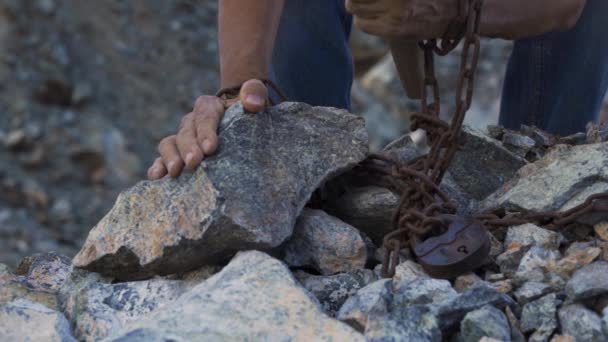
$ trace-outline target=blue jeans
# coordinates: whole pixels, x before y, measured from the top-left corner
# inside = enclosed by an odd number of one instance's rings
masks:
[[[501,106],[500,123],[509,128],[519,128],[520,124],[535,125],[556,134],[565,135],[585,130],[587,122],[596,120],[601,109],[603,98],[608,87],[608,42],[606,21],[608,17],[608,0],[587,0],[586,8],[575,27],[569,31],[552,33],[515,42],[514,49],[507,68]],[[350,109],[350,91],[353,75],[353,66],[348,41],[352,20],[344,8],[344,0],[286,0],[273,55],[271,76],[284,91],[290,100],[305,102],[315,105]]]
[[[563,32],[555,32],[532,38],[516,41],[508,65],[504,83],[499,123],[506,127],[516,129],[522,124],[534,125],[555,134],[566,135],[583,131],[588,122],[597,120],[608,85],[608,0],[587,0],[586,6],[578,22],[573,29]]]

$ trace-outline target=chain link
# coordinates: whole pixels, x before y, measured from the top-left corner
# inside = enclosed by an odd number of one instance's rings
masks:
[[[475,73],[479,59],[480,45],[479,29],[482,0],[463,0],[462,8],[466,8],[466,29],[455,39],[443,38],[439,44],[436,38],[418,43],[424,52],[425,72],[424,83],[421,103],[422,113],[412,115],[411,131],[421,129],[425,131],[431,148],[429,153],[405,163],[394,160],[384,155],[376,154],[372,155],[357,168],[357,172],[400,195],[400,200],[393,217],[394,231],[384,236],[383,245],[385,252],[382,271],[384,277],[392,277],[399,262],[399,252],[401,248],[417,243],[428,237],[442,234],[450,222],[446,222],[446,214],[455,214],[456,207],[438,187],[458,148],[461,129],[466,113],[471,105],[474,89]],[[532,222],[549,229],[561,229],[592,212],[608,212],[608,193],[600,193],[591,196],[582,204],[563,212],[558,211],[539,213],[530,212],[488,213],[478,215],[474,218],[483,223],[489,230]],[[434,67],[434,54],[445,55],[455,48],[464,38],[455,102],[457,107],[449,124],[440,119],[440,102],[439,89]]]

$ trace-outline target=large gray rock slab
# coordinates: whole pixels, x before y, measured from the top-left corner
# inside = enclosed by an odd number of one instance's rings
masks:
[[[251,249],[268,250],[278,246],[291,236],[297,217],[315,189],[333,176],[351,168],[367,155],[367,138],[362,119],[343,110],[310,106],[298,103],[283,103],[257,114],[244,113],[238,104],[226,112],[219,128],[220,148],[216,155],[206,158],[194,174],[184,174],[178,180],[167,178],[153,182],[145,181],[122,193],[111,210],[91,231],[82,249],[73,260],[75,266],[125,279],[143,278],[155,274],[166,274],[194,269],[206,264],[224,261],[237,251]]]
[[[294,275],[306,289],[312,293],[317,299],[326,313],[334,317],[347,299],[356,294],[358,290],[377,280],[375,273],[372,270],[362,269],[356,271],[329,276],[321,276],[313,275],[300,271],[296,272]]]
[[[339,273],[355,271],[364,267],[367,260],[367,248],[366,243],[357,229],[342,221],[320,210],[305,208],[297,220],[292,236],[286,244],[284,248],[285,255],[283,260],[292,267],[310,267],[325,275],[330,275]]]
[[[249,340],[278,341],[307,340],[363,341],[363,337],[346,324],[331,318],[324,313],[316,300],[310,297],[307,291],[300,286],[283,263],[262,252],[249,251],[238,253],[223,270],[190,290],[172,303],[144,318],[130,324],[111,338],[116,341],[127,340],[132,337],[136,340],[202,340],[206,341]]]
[[[608,262],[602,261],[597,261],[582,268],[576,271],[566,285],[566,293],[569,299],[575,301],[589,298],[608,293]]]
[[[4,341],[24,341],[75,342],[76,340],[72,335],[70,331],[70,326],[64,315],[41,304],[22,299],[19,299],[0,306],[0,338]]]
[[[503,208],[510,210],[525,210],[542,212],[556,210],[566,210],[582,203],[592,194],[608,191],[608,142],[588,145],[572,146],[558,145],[540,160],[521,169],[516,177],[486,199],[478,206],[481,211]],[[607,215],[587,215],[584,222],[595,223]]]
[[[448,171],[456,184],[475,199],[480,200],[489,195],[516,175],[517,170],[524,166],[527,163],[525,159],[518,156],[508,150],[498,141],[489,137],[483,133],[467,126],[463,126],[463,141],[453,160],[448,169]]]

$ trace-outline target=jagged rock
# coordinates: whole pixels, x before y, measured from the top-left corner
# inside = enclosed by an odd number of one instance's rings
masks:
[[[557,249],[561,240],[560,235],[556,232],[547,230],[530,223],[528,223],[517,226],[510,227],[507,232],[504,243],[505,248],[507,248],[514,243],[516,243],[524,247],[537,246],[543,247],[549,249]]]
[[[417,279],[424,278],[431,278],[424,270],[421,265],[416,263],[411,260],[407,260],[402,262],[396,266],[395,271],[393,278],[395,288],[411,282]]]
[[[463,125],[464,143],[461,145],[448,169],[448,171],[454,180],[461,188],[475,199],[480,200],[489,195],[509,180],[516,175],[516,171],[527,163],[524,159],[517,156],[503,147],[499,141],[490,138],[481,132]]]
[[[485,306],[480,309],[467,313],[461,323],[460,328],[462,338],[464,342],[477,342],[483,337],[492,338],[499,341],[510,341],[511,337],[510,326],[504,313],[492,306]]]
[[[369,318],[365,333],[366,340],[370,342],[389,341],[405,341],[438,342],[442,340],[442,336],[437,319],[429,307],[418,305],[413,305],[404,310],[400,310],[395,313],[386,314],[382,316],[378,315],[374,315]]]
[[[510,293],[513,289],[513,281],[510,279],[506,279],[504,280],[491,283],[490,282],[490,286],[491,286],[499,292],[502,293],[506,294]]]
[[[253,338],[259,340],[294,340],[301,339],[362,341],[363,337],[347,325],[324,314],[315,299],[310,297],[307,291],[300,286],[283,263],[262,252],[250,251],[238,253],[222,271],[191,289],[175,301],[139,320],[131,323],[112,337],[118,339],[134,336],[145,336],[147,340],[245,340]]]
[[[69,322],[65,318],[62,313],[58,312],[38,303],[32,302],[27,300],[19,299],[0,306],[0,335],[3,341],[36,341],[69,342],[77,340],[71,335]]]
[[[554,293],[552,293],[526,304],[522,309],[521,324],[522,331],[526,333],[534,331],[534,334],[538,337],[549,337],[557,327],[557,308],[561,302]]]
[[[462,320],[463,317],[469,312],[478,309],[487,305],[491,305],[496,307],[502,309],[508,306],[515,309],[518,305],[507,295],[499,292],[495,289],[485,284],[480,284],[473,287],[451,300],[439,304],[435,309],[442,330],[449,329]]]
[[[572,277],[566,284],[566,293],[569,299],[573,301],[581,300],[608,293],[608,262],[602,261],[597,261],[582,268],[574,273]]]
[[[244,113],[240,105],[233,106],[225,114],[220,127],[220,148],[217,154],[206,159],[194,174],[185,174],[176,180],[168,178],[152,182],[141,182],[119,196],[113,209],[93,228],[82,249],[74,259],[75,266],[125,279],[139,278],[194,269],[203,265],[224,260],[237,251],[249,249],[270,249],[278,246],[291,236],[297,217],[315,189],[330,177],[346,170],[362,160],[367,152],[367,136],[361,119],[342,110],[310,106],[298,103],[283,103],[255,115]]]
[[[474,273],[468,273],[468,274],[457,277],[454,281],[454,289],[459,293],[461,293],[472,287],[484,282],[481,278]]]
[[[608,140],[608,124],[605,122],[595,123],[591,122],[587,124],[587,133],[586,131],[587,139],[587,143],[598,143],[603,142]]]
[[[502,242],[490,232],[487,232],[488,237],[491,245],[489,255],[490,258],[494,259],[496,258],[505,251],[505,247],[504,247]]]
[[[536,144],[535,140],[525,135],[519,134],[510,130],[508,130],[503,133],[502,141],[506,148],[519,155],[524,156],[529,150],[533,148]]]
[[[74,327],[74,334],[79,340],[88,341],[98,341],[107,337],[131,323],[140,320],[154,312],[160,310],[177,299],[191,288],[210,276],[211,271],[187,281],[162,279],[158,278],[144,281],[119,283],[114,284],[101,281],[95,276],[85,275],[75,281],[71,279],[66,285],[66,289],[62,290],[63,294],[62,303],[63,310]]]
[[[375,243],[381,243],[384,235],[393,231],[392,216],[400,198],[387,189],[375,186],[367,186],[365,187],[357,187],[350,189],[332,203],[332,208],[330,213],[367,234]]]
[[[440,304],[458,297],[458,293],[453,289],[449,281],[429,278],[420,278],[411,282],[398,284],[394,283],[393,290],[393,300],[391,303],[391,307],[393,312],[407,307],[411,305],[424,304]]]
[[[537,162],[529,164],[518,171],[518,176],[481,202],[478,209],[482,211],[503,208],[509,210],[523,210],[539,212],[557,210],[564,211],[582,203],[590,196],[608,190],[608,169],[604,165],[608,157],[608,143],[595,144],[578,146],[556,146],[547,155]],[[601,221],[605,214],[592,214],[585,216],[584,223],[593,224]]]
[[[599,247],[590,247],[588,248],[572,251],[554,264],[549,266],[549,270],[564,279],[569,279],[575,271],[595,261],[600,255],[602,251]]]
[[[511,274],[516,272],[523,257],[529,249],[513,242],[503,253],[497,256],[496,262],[499,267],[501,272],[507,274]]]
[[[516,282],[521,283],[528,281],[536,281],[541,282],[545,280],[545,276],[550,266],[558,260],[561,256],[559,251],[546,249],[542,247],[534,246],[524,255],[513,278]]]
[[[602,320],[595,312],[588,309],[584,306],[580,304],[573,304],[561,308],[558,313],[561,329],[563,334],[576,337],[576,342],[593,342],[606,341],[608,337],[604,334]]]
[[[59,307],[55,291],[42,291],[31,288],[27,283],[27,277],[23,276],[18,276],[11,273],[6,265],[0,263],[0,305],[8,303],[13,301],[22,299],[41,304],[51,309],[58,309]],[[33,277],[33,284],[38,286],[38,284]],[[42,279],[50,279],[45,277]]]
[[[16,270],[16,274],[20,276],[20,281],[31,289],[37,291],[42,291],[52,293],[57,293],[69,275],[72,268],[70,260],[66,257],[50,251],[49,253],[39,254],[24,258]]]
[[[509,323],[511,334],[511,340],[514,342],[526,342],[526,339],[524,335],[521,330],[521,326],[520,322],[513,312],[510,308],[511,307],[506,307],[504,312],[506,316]]]
[[[367,247],[362,237],[357,229],[336,218],[329,215],[323,211],[305,208],[297,220],[292,236],[286,244],[284,260],[287,264],[293,267],[310,267],[325,275],[330,275],[338,273],[353,271],[364,267],[367,259]]]
[[[377,280],[373,271],[364,269],[330,276],[319,276],[313,275],[300,271],[295,273],[295,277],[302,283],[303,287],[312,293],[319,301],[325,312],[332,316],[335,316],[346,300],[350,297],[356,294],[358,290]]]
[[[513,294],[519,305],[524,305],[541,297],[551,292],[551,287],[547,284],[541,282],[530,281],[526,282],[513,293]]]
[[[362,288],[354,295],[348,298],[337,314],[337,318],[353,327],[360,332],[364,332],[366,326],[370,315],[383,315],[388,312],[389,305],[392,299],[392,283],[390,279],[381,279]]]

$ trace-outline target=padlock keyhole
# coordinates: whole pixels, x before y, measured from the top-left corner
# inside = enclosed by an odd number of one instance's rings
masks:
[[[458,247],[457,251],[461,253],[467,254],[469,253],[467,247],[465,245],[461,245],[463,246]]]

